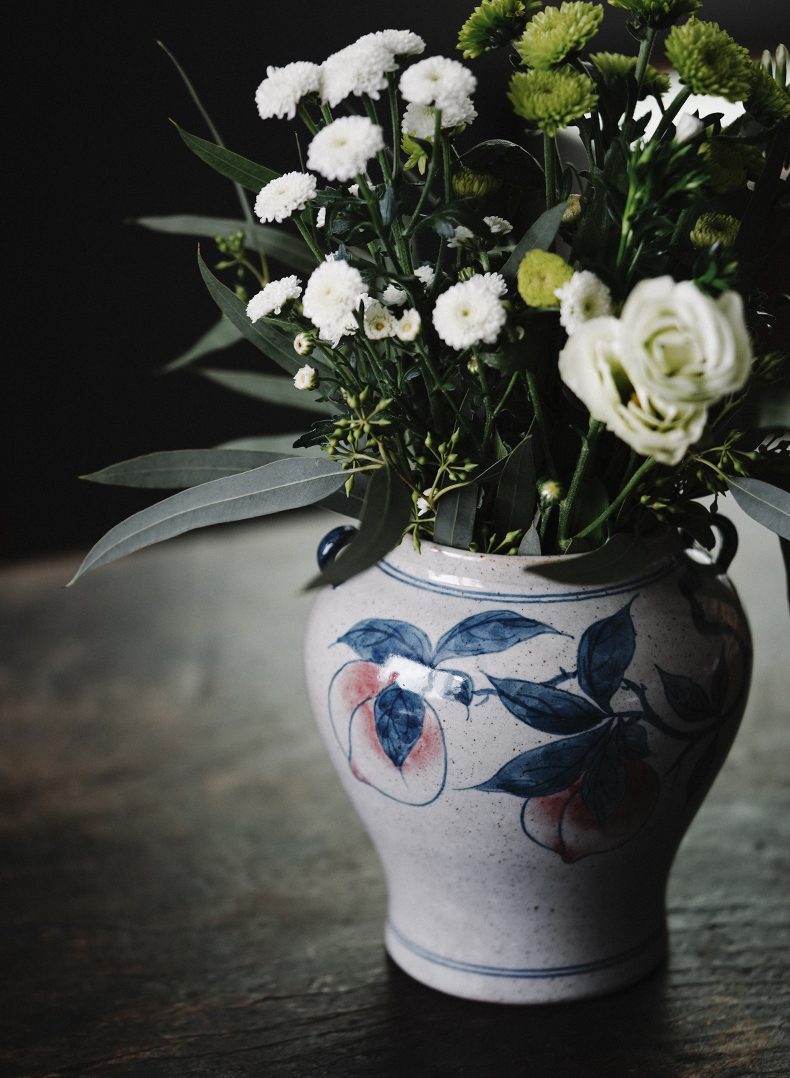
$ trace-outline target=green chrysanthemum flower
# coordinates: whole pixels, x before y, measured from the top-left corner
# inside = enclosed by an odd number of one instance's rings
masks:
[[[723,97],[732,102],[745,100],[751,90],[753,65],[747,50],[734,42],[732,38],[715,23],[692,18],[682,26],[674,26],[666,40],[666,55],[678,72],[683,82],[689,86],[694,93]]]
[[[566,127],[596,107],[598,99],[592,79],[569,68],[545,71],[516,72],[511,81],[508,96],[517,114],[535,123],[548,134],[554,136],[558,128]]]
[[[485,52],[508,44],[516,39],[522,34],[529,15],[542,6],[542,0],[485,0],[477,7],[461,29],[457,48],[463,51],[464,59],[473,59]]]
[[[606,80],[612,80],[623,78],[636,67],[637,57],[605,52],[590,55],[591,61]],[[649,95],[659,97],[670,90],[670,80],[668,74],[661,72],[648,63],[640,95],[640,100]]]
[[[579,51],[590,41],[597,31],[603,16],[603,9],[600,4],[575,0],[565,0],[560,8],[550,7],[534,16],[516,47],[524,62],[532,68],[543,70],[561,62],[569,53]]]
[[[461,197],[469,197],[484,198],[494,194],[502,187],[502,181],[489,173],[476,171],[466,166],[458,165],[452,174],[452,186],[455,193]]]
[[[607,0],[613,6],[629,10],[639,24],[654,28],[662,28],[668,26],[684,15],[694,14],[701,6],[701,0]]]
[[[741,141],[715,139],[701,145],[698,152],[703,156],[710,186],[718,196],[744,189],[748,180],[758,180],[764,166],[764,158],[757,147]]]
[[[527,253],[519,266],[517,280],[518,291],[527,305],[534,307],[560,307],[560,301],[554,291],[560,288],[572,278],[574,272],[571,266],[559,255],[535,248]]]
[[[747,110],[761,123],[770,126],[786,118],[790,113],[790,96],[768,72],[759,64],[752,65],[750,90],[745,102]]]
[[[726,247],[733,245],[740,226],[738,219],[732,216],[712,213],[706,213],[699,217],[690,236],[692,244],[699,247],[709,247],[719,241]]]

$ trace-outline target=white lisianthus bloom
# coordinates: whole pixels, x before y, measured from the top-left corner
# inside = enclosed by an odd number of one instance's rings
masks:
[[[295,351],[300,355],[308,355],[313,351],[315,342],[312,333],[301,332],[294,338],[293,345]]]
[[[703,130],[705,126],[699,118],[689,113],[682,113],[675,122],[675,142],[682,143],[693,138]]]
[[[358,309],[366,295],[363,281],[360,272],[341,259],[322,263],[311,275],[304,293],[303,304],[304,315],[320,330],[322,339],[332,341],[335,345],[344,334],[355,331],[357,327],[353,312]]]
[[[299,61],[278,69],[270,65],[267,69],[267,77],[259,86],[254,97],[261,118],[266,119],[274,117],[294,119],[299,101],[311,92],[319,91],[320,69],[317,64],[303,61]]]
[[[423,52],[425,48],[425,42],[422,38],[410,31],[389,29],[363,36],[362,41],[370,38],[380,43],[396,57],[417,55]]]
[[[296,389],[301,390],[309,390],[317,387],[319,380],[316,370],[309,365],[305,365],[297,371],[294,377],[294,384]]]
[[[488,226],[492,234],[499,235],[506,235],[513,231],[513,225],[507,220],[497,216],[489,216],[482,218]]]
[[[419,334],[421,327],[421,319],[417,310],[412,308],[405,311],[395,325],[395,334],[399,340],[406,342],[410,342],[416,339]]]
[[[627,342],[629,371],[633,385],[644,388],[651,398],[659,398],[669,403],[707,405],[742,388],[748,379],[752,363],[752,350],[744,319],[742,299],[737,292],[725,292],[715,301],[703,293],[690,281],[676,282],[669,276],[643,280],[637,284],[626,300],[620,318],[623,336]]]
[[[392,306],[397,306],[403,304],[407,298],[407,293],[395,284],[389,284],[382,294],[382,303]]]
[[[426,290],[430,288],[433,284],[435,279],[435,273],[432,267],[428,266],[420,266],[415,269],[414,274],[421,282]]]
[[[475,238],[474,232],[465,226],[460,225],[455,227],[452,239],[448,242],[447,247],[453,249],[458,248],[464,243]]]
[[[318,132],[314,137],[308,149],[307,166],[330,180],[345,182],[364,171],[368,160],[384,148],[383,132],[380,126],[373,124],[367,116],[347,116],[336,120]]]
[[[262,188],[257,197],[254,208],[255,213],[262,222],[280,222],[289,217],[295,212],[303,210],[309,200],[316,195],[316,177],[300,172],[289,172],[271,181]]]
[[[458,107],[464,98],[469,98],[476,88],[477,80],[470,70],[457,61],[445,57],[438,56],[425,59],[407,68],[401,77],[399,85],[401,94],[406,101],[427,105],[432,105],[443,110],[447,108]]]
[[[413,102],[408,104],[404,112],[401,125],[403,134],[422,139],[432,139],[435,133],[435,110],[433,106]],[[447,106],[442,112],[442,129],[449,129],[470,123],[478,116],[470,97],[464,97],[456,103]]]
[[[364,330],[367,337],[373,340],[388,338],[395,334],[395,320],[389,309],[379,302],[374,300],[366,304],[364,318]]]
[[[396,70],[398,65],[393,53],[378,36],[371,33],[327,58],[320,67],[320,92],[323,101],[333,107],[352,93],[359,96],[365,93],[378,100],[380,92],[387,87],[386,73]]]
[[[290,300],[299,298],[302,294],[301,281],[293,275],[266,284],[262,291],[253,296],[247,305],[246,312],[252,323],[270,314],[279,315],[283,306]]]
[[[593,273],[585,270],[575,272],[572,278],[560,287],[554,290],[554,295],[560,299],[560,322],[570,336],[582,324],[592,319],[607,316],[612,313],[611,293],[607,286]]]
[[[705,427],[707,412],[706,407],[688,403],[671,403],[652,397],[644,386],[636,386],[626,366],[630,355],[630,341],[624,336],[622,322],[610,315],[582,323],[569,339],[559,357],[559,372],[564,382],[588,408],[592,417],[606,424],[607,428],[642,455],[652,457],[663,464],[676,465],[683,458],[689,446],[699,440]]]
[[[425,497],[422,496],[417,498],[416,504],[418,517],[421,517],[427,513],[430,509],[429,503]]]
[[[323,206],[318,209],[316,217],[316,228],[324,228],[326,221],[326,207]]]
[[[506,313],[500,298],[507,291],[504,279],[498,274],[476,275],[469,280],[452,286],[438,297],[433,311],[433,323],[439,336],[451,347],[459,351],[480,342],[494,343],[506,321]]]

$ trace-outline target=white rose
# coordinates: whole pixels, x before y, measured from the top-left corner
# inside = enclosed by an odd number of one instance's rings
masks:
[[[726,292],[713,301],[689,281],[677,283],[669,276],[641,281],[631,292],[623,308],[620,321],[623,340],[623,361],[633,385],[642,387],[652,399],[660,398],[668,404],[708,405],[744,387],[751,369],[752,351],[744,320],[742,299],[737,292]]]
[[[690,446],[702,436],[708,410],[703,406],[685,402],[668,403],[660,398],[652,397],[646,387],[635,385],[626,367],[631,342],[623,335],[623,323],[610,315],[583,322],[568,340],[559,357],[559,371],[563,380],[588,408],[592,417],[598,420],[641,455],[652,457],[663,464],[676,465]]]

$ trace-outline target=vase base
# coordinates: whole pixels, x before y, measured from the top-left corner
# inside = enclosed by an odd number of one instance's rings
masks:
[[[593,998],[618,991],[642,979],[659,965],[667,955],[666,925],[662,925],[634,948],[597,961],[547,968],[516,968],[480,965],[440,955],[408,939],[389,921],[385,930],[385,945],[390,956],[402,970],[420,982],[436,990],[459,997],[478,1001],[508,1004],[543,1004],[575,1001]]]

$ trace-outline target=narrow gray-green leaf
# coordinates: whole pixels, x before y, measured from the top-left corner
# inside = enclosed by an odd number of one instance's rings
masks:
[[[494,525],[497,536],[501,541],[508,532],[528,529],[535,513],[536,491],[536,474],[531,435],[521,441],[507,458],[498,485],[493,510]]]
[[[161,373],[168,373],[187,366],[202,356],[224,349],[244,338],[238,328],[226,318],[222,317],[219,321],[200,337],[196,343],[184,353],[161,368]]]
[[[132,516],[109,531],[90,551],[70,584],[89,571],[139,549],[199,527],[267,515],[312,504],[326,497],[341,486],[347,477],[339,465],[331,461],[312,458],[291,458],[276,461],[263,467],[212,481],[176,494]]]
[[[358,535],[328,567],[325,571],[311,580],[307,587],[314,588],[328,584],[337,585],[376,564],[399,542],[412,517],[412,501],[410,492],[403,482],[389,466],[384,466],[373,474],[366,491],[361,515]]]
[[[188,133],[172,120],[184,142],[195,154],[221,174],[257,194],[263,186],[281,174],[259,165],[216,144]]]
[[[589,553],[576,556],[564,556],[552,561],[524,567],[528,571],[560,583],[579,584],[606,584],[632,578],[645,569],[655,557],[661,554],[665,548],[661,539],[647,540],[633,534],[617,533],[603,546]]]
[[[280,229],[264,225],[253,224],[237,219],[182,214],[165,216],[149,216],[130,219],[128,223],[134,223],[152,230],[175,234],[211,237],[218,235],[226,236],[244,230],[246,242],[253,248],[304,274],[309,274],[316,268],[316,260],[303,240]]]
[[[559,228],[562,216],[568,205],[568,200],[545,211],[535,222],[518,244],[500,272],[507,277],[515,276],[519,266],[526,253],[533,249],[547,250],[554,239]]]
[[[233,370],[211,369],[201,369],[197,372],[215,382],[237,392],[273,403],[328,415],[334,414],[335,410],[328,402],[318,402],[310,391],[296,389],[291,379],[278,375]]]
[[[302,437],[304,432],[298,432],[289,434],[243,438],[230,440],[218,445],[216,449],[232,449],[260,451],[275,453],[282,457],[291,456],[324,457],[324,453],[320,446],[301,447],[295,448],[292,443]]]
[[[728,486],[740,508],[756,521],[785,539],[790,539],[790,493],[763,481],[751,478],[728,478]]]
[[[539,535],[533,523],[525,533],[518,548],[518,555],[523,556],[540,556],[542,552]]]
[[[438,500],[433,540],[438,544],[459,549],[468,550],[473,538],[478,496],[478,487],[475,482],[451,491]]]
[[[286,452],[267,452],[232,449],[196,449],[157,452],[126,460],[80,478],[99,483],[144,488],[169,489],[184,489],[260,467],[288,456]]]

